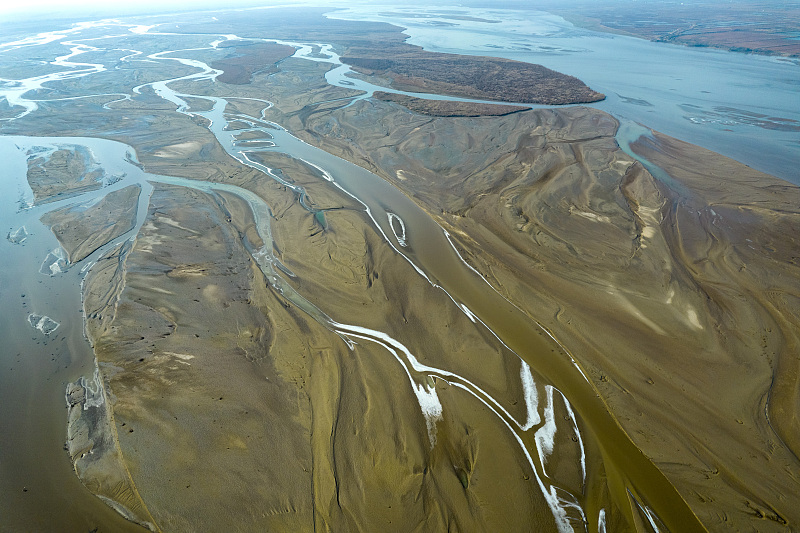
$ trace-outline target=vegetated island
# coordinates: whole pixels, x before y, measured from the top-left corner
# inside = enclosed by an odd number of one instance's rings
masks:
[[[270,38],[322,42],[335,45],[342,62],[348,64],[358,73],[372,77],[370,81],[404,91],[502,102],[559,105],[590,103],[603,100],[605,95],[593,90],[577,78],[552,70],[540,65],[500,58],[431,52],[406,42],[408,37],[399,26],[383,23],[367,23],[324,18],[328,9],[309,10],[307,16],[299,18],[289,11],[275,10],[270,15],[273,26],[270,30]],[[225,83],[248,85],[255,72],[274,72],[276,63],[292,54],[281,46],[259,43],[246,46],[249,40],[236,41],[236,56],[214,61],[210,66],[226,71],[216,79]],[[215,23],[215,31],[240,35],[264,35],[258,18],[245,13]],[[180,28],[186,32],[207,32],[207,25],[187,23]]]
[[[442,100],[431,100],[399,94],[377,91],[372,95],[376,99],[401,105],[414,112],[425,115],[440,117],[468,117],[491,116],[503,116],[529,109],[528,107],[497,104],[491,104]]]
[[[512,102],[558,105],[597,102],[604,99],[605,95],[594,91],[577,78],[557,72],[540,65],[499,58],[427,52],[418,47],[405,45],[381,50],[374,48],[362,49],[358,55],[343,56],[341,60],[360,73],[383,78],[395,89],[413,92],[434,93],[459,97]]]

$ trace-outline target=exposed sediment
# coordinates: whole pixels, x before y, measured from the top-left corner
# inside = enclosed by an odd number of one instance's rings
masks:
[[[44,224],[49,226],[66,252],[68,262],[77,263],[105,244],[133,229],[135,225],[138,203],[141,187],[136,185],[109,193],[98,202],[87,207],[82,205],[70,206],[48,212],[41,219]]]
[[[179,115],[147,91],[119,105],[126,113],[86,112],[85,123],[115,128],[112,136],[131,143],[148,171],[239,185],[268,201],[273,235],[262,240],[248,202],[235,194],[157,184],[146,220],[134,244],[112,251],[91,269],[84,288],[86,323],[101,376],[69,387],[71,455],[86,486],[131,517],[164,530],[192,531],[200,529],[497,531],[564,530],[571,525],[628,532],[646,521],[660,523],[619,472],[605,470],[603,452],[617,445],[618,428],[590,430],[562,393],[520,360],[471,313],[423,277],[380,233],[358,202],[321,179],[321,171],[298,159],[267,151],[252,156],[306,191],[301,205],[298,192],[238,163],[226,154],[199,116]],[[353,91],[328,86],[322,76],[329,66],[288,58],[275,74],[254,73],[252,84],[223,88],[232,111],[259,116],[267,92],[276,104],[266,114],[310,142],[378,173],[422,206],[449,234],[465,260],[496,289],[560,341],[576,358],[575,377],[584,372],[590,382],[574,386],[603,406],[673,486],[702,522],[687,527],[780,529],[800,521],[786,495],[796,494],[796,336],[796,190],[731,162],[660,137],[634,148],[670,171],[677,183],[660,182],[616,146],[617,121],[600,111],[578,108],[521,112],[499,117],[431,118],[373,98],[345,108]],[[254,259],[268,240],[288,287],[310,300],[331,320],[318,322],[269,282]],[[388,215],[399,248],[416,246],[410,220]],[[711,171],[717,166],[755,187],[737,196]],[[77,127],[64,118],[53,122],[53,132]],[[173,84],[184,88],[210,84],[193,80]],[[735,246],[754,248],[745,262]],[[558,505],[573,495],[578,505]]]
[[[71,457],[76,473],[88,488],[126,518],[152,531],[157,530],[147,509],[130,477],[127,466],[120,451],[112,411],[109,407],[104,382],[104,376],[113,375],[114,369],[108,368],[102,375],[98,368],[90,379],[83,377],[67,386],[66,397],[69,416],[68,420],[66,449]]]
[[[171,530],[223,527],[309,530],[316,528],[371,530],[409,526],[435,532],[454,524],[465,530],[513,530],[523,528],[533,517],[543,525],[553,520],[550,510],[521,461],[518,445],[501,421],[458,388],[437,379],[414,374],[413,379],[435,389],[445,414],[430,431],[403,366],[382,346],[363,338],[353,347],[268,288],[240,239],[250,222],[231,201],[178,187],[156,186],[148,219],[121,269],[115,260],[91,273],[86,285],[88,324],[99,362],[115,370],[108,378],[120,446],[138,490],[160,529]],[[479,332],[465,314],[440,290],[431,295],[429,285],[370,228],[362,212],[346,209],[328,211],[328,229],[321,233],[313,215],[300,207],[289,190],[273,184],[261,189],[275,207],[274,236],[289,269],[296,273],[289,281],[333,317],[375,328],[404,340],[421,361],[443,365],[468,375],[505,403],[515,418],[526,420],[526,404],[513,400],[523,396],[519,361],[493,337]],[[552,476],[572,478],[575,466]],[[556,455],[567,462],[569,445]],[[546,404],[544,388],[534,393]]]
[[[60,197],[75,195],[88,191],[98,189],[102,186],[101,180],[105,174],[100,170],[95,168],[89,152],[64,148],[50,153],[32,157],[28,161],[28,181],[33,191],[35,200],[39,202],[54,201]]]
[[[797,288],[800,274],[792,251],[796,249],[798,188],[712,153],[662,136],[635,145],[635,149],[665,169],[680,186],[657,181],[641,166],[616,148],[616,122],[605,113],[584,109],[530,111],[500,118],[467,119],[418,117],[366,101],[328,115],[314,115],[305,124],[306,139],[381,175],[417,200],[450,232],[465,256],[497,289],[547,327],[570,348],[632,440],[659,466],[707,527],[716,529],[726,524],[777,531],[800,520],[786,496],[800,490],[790,468],[797,468]]]
[[[428,100],[399,94],[377,91],[373,94],[374,98],[385,101],[397,103],[415,112],[426,115],[445,117],[467,117],[490,116],[501,116],[529,109],[528,107],[493,104],[485,104],[444,100]]]

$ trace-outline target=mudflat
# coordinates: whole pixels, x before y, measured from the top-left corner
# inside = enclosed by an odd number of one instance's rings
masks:
[[[47,213],[42,217],[42,222],[48,225],[67,254],[67,260],[71,263],[76,263],[84,259],[100,247],[134,228],[136,220],[136,214],[141,187],[128,185],[126,188],[108,193],[95,204],[88,206],[81,205],[61,208]]]

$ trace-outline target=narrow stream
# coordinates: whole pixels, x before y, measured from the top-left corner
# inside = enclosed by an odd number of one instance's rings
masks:
[[[670,483],[623,433],[567,349],[489,285],[459,255],[446,232],[404,194],[370,172],[301,141],[279,125],[254,116],[227,113],[225,98],[178,93],[169,87],[177,80],[213,81],[220,72],[197,60],[178,57],[190,49],[159,52],[146,57],[153,61],[174,61],[199,70],[189,75],[147,84],[163,99],[174,104],[177,112],[202,116],[210,121],[209,129],[231,157],[292,189],[305,208],[305,191],[282,178],[281,173],[254,161],[247,154],[260,151],[281,152],[319,169],[320,177],[360,202],[378,231],[430,284],[430,290],[442,290],[479,327],[485,327],[520,357],[520,378],[526,392],[527,420],[516,420],[503,405],[465,376],[421,364],[402,342],[380,331],[336,321],[299,293],[283,278],[287,271],[272,253],[269,206],[255,194],[235,186],[145,173],[135,163],[135,149],[118,142],[85,137],[47,138],[0,136],[0,155],[7,166],[2,188],[0,219],[10,236],[0,244],[5,261],[0,273],[0,284],[8,318],[0,323],[6,344],[1,382],[9,409],[2,419],[0,488],[12,497],[0,504],[0,519],[13,525],[23,515],[29,521],[47,508],[53,516],[40,517],[43,530],[54,524],[76,526],[99,522],[119,530],[137,530],[84,489],[72,471],[67,454],[62,449],[65,431],[64,385],[82,375],[92,375],[95,360],[84,335],[80,290],[82,277],[97,258],[122,242],[135,238],[146,216],[153,183],[171,184],[207,192],[222,191],[239,196],[249,204],[264,246],[252,253],[270,286],[324,326],[341,336],[352,348],[357,340],[379,344],[403,366],[427,423],[432,447],[435,443],[435,425],[443,410],[429,376],[444,380],[482,401],[502,422],[516,439],[561,531],[604,530],[605,509],[597,516],[587,516],[586,503],[592,494],[571,494],[547,476],[545,450],[552,450],[556,425],[566,424],[578,434],[582,451],[581,468],[585,478],[605,471],[622,507],[632,499],[648,515],[659,516],[671,530],[703,530]],[[59,244],[37,219],[52,209],[94,199],[135,183],[142,187],[136,229],[104,246],[79,264],[51,269],[53,276],[38,273],[48,255],[57,264]],[[26,179],[26,160],[37,148],[86,147],[105,172],[122,178],[107,187],[59,202],[32,206]],[[95,48],[70,40],[70,52],[51,61],[73,70],[22,80],[7,81],[0,95],[23,109],[17,120],[37,111],[36,101],[24,99],[25,92],[52,81],[103,72],[104,65],[68,61]],[[296,57],[338,65],[327,74],[329,83],[366,90],[362,98],[381,88],[349,77],[328,44],[316,44],[327,58],[312,53],[312,43],[284,43],[299,48]],[[58,326],[48,334],[33,327],[27,315],[47,316]],[[571,416],[567,421],[553,419],[553,395],[562,396]],[[232,133],[263,132],[264,144],[254,148],[252,142],[237,142]],[[212,102],[209,111],[192,111],[188,97]],[[251,128],[232,132],[226,129],[229,120],[245,121]],[[223,36],[207,45],[209,49],[238,36]],[[130,30],[144,37],[151,28],[133,25]],[[23,226],[29,235],[22,241],[18,232]],[[132,89],[132,94],[140,94],[145,84]],[[538,407],[536,397],[548,399]],[[130,58],[143,53],[131,49]]]

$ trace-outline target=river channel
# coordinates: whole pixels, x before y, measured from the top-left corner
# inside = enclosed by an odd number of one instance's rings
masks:
[[[225,98],[178,93],[169,84],[188,79],[210,83],[221,73],[199,60],[183,57],[178,49],[149,55],[149,62],[178,62],[197,71],[190,75],[149,83],[156,94],[176,107],[176,112],[202,116],[228,155],[295,190],[302,204],[305,191],[284,180],[278,172],[250,160],[248,153],[273,150],[304,161],[319,171],[319,177],[356,199],[388,244],[409,261],[429,283],[431,291],[444,291],[477,326],[489,330],[520,358],[520,378],[526,391],[542,387],[550,401],[538,407],[526,393],[528,420],[515,420],[502,404],[463,375],[420,364],[399,338],[327,315],[286,281],[287,271],[272,254],[269,206],[255,194],[234,186],[145,173],[136,162],[135,149],[122,143],[88,137],[0,137],[0,157],[4,162],[4,178],[0,182],[0,221],[10,237],[0,242],[0,285],[4,307],[0,330],[4,340],[0,378],[6,410],[0,421],[0,490],[5,497],[0,505],[0,522],[13,530],[87,530],[100,525],[116,531],[136,529],[81,486],[63,449],[66,428],[65,385],[94,371],[94,356],[84,333],[81,281],[92,264],[107,251],[135,237],[146,216],[153,183],[164,183],[209,192],[222,191],[239,196],[250,205],[264,247],[251,251],[271,287],[324,326],[349,341],[366,340],[379,344],[404,368],[430,431],[442,409],[434,389],[425,384],[427,376],[445,380],[487,405],[517,441],[561,531],[581,530],[604,531],[605,510],[589,512],[593,488],[589,485],[588,494],[572,494],[547,477],[542,449],[552,448],[554,424],[569,424],[581,438],[583,480],[607,475],[619,504],[631,501],[641,509],[643,517],[677,532],[703,529],[669,482],[623,433],[568,350],[489,285],[459,257],[446,232],[404,194],[370,172],[301,141],[284,128],[261,117],[227,113]],[[56,239],[38,219],[46,212],[64,206],[94,201],[112,191],[135,184],[142,187],[136,229],[103,246],[78,264],[65,264]],[[27,159],[34,154],[70,147],[84,147],[114,181],[98,191],[38,206],[26,181]],[[71,52],[50,61],[70,71],[17,81],[0,90],[0,95],[24,109],[13,121],[39,111],[36,101],[25,99],[26,91],[56,80],[104,72],[108,67],[95,63],[75,63],[70,60],[101,46],[96,38],[91,46],[76,43],[81,37],[73,33],[65,47]],[[347,70],[326,43],[283,43],[297,47],[296,57],[339,65],[327,75],[330,83],[366,90],[365,95],[379,88],[346,76]],[[249,123],[248,133],[263,133],[266,143],[254,148],[238,142],[226,127],[231,120]],[[553,395],[562,395],[571,415],[569,420],[553,420]],[[140,36],[165,35],[150,27],[121,25]],[[211,103],[210,110],[192,110],[190,97]],[[237,36],[208,36],[208,49]],[[121,98],[129,98],[145,89],[140,85]],[[41,322],[30,317],[48,317],[48,327]],[[322,52],[311,54],[313,44]],[[178,46],[182,37],[173,34]]]

